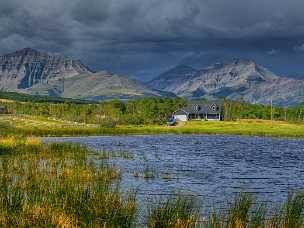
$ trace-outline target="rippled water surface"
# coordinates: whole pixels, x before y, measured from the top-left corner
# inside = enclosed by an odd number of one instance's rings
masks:
[[[304,140],[294,139],[280,139],[257,137],[187,135],[163,135],[159,136],[113,136],[66,138],[47,138],[46,141],[53,141],[78,142],[100,151],[127,151],[133,155],[133,160],[119,159],[112,161],[123,170],[122,187],[137,187],[140,200],[156,195],[169,195],[181,191],[185,193],[192,193],[199,196],[206,208],[218,207],[230,199],[233,194],[242,191],[251,192],[257,195],[260,200],[274,203],[283,201],[286,197],[288,192],[304,188]],[[141,177],[134,177],[134,171],[138,170],[141,175],[146,168],[153,171],[155,178],[147,180]]]

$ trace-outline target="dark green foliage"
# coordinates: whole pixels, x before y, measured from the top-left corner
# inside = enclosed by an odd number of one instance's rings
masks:
[[[26,94],[24,99],[19,99],[20,94],[17,94],[17,102],[2,103],[1,105],[5,106],[9,113],[14,114],[41,116],[78,122],[93,124],[97,124],[103,127],[113,128],[117,125],[123,125],[127,124],[134,125],[161,124],[165,124],[169,117],[178,109],[186,105],[187,101],[179,98],[175,99],[165,98],[148,98],[135,100],[131,100],[124,102],[118,100],[108,101],[97,103],[86,104],[73,100],[68,100],[61,98],[38,97],[32,96],[28,99]],[[242,100],[232,101],[225,99],[223,101],[223,112],[225,120],[254,119],[297,121],[303,121],[304,117],[304,106],[292,107],[287,108],[281,107],[274,107],[258,104],[250,104],[246,103]],[[0,98],[12,98],[11,95],[7,96],[2,96],[0,91]],[[18,100],[22,101],[24,100],[28,102],[18,102]]]
[[[304,104],[296,107],[272,107],[272,111],[270,105],[255,104],[251,104],[247,103],[242,100],[233,101],[225,99],[224,100],[223,104],[224,108],[224,116],[225,120],[249,119],[261,119],[268,120],[273,119],[273,120],[296,121],[304,121]]]
[[[63,103],[68,102],[80,104],[93,103],[93,102],[82,100],[66,98],[57,97],[47,96],[41,96],[25,94],[18,93],[14,92],[10,92],[0,91],[0,99],[6,99],[13,100],[21,102],[34,102],[43,103],[47,102],[54,103]]]
[[[58,104],[48,103],[19,102],[3,103],[11,114],[20,114],[40,116],[49,117],[66,120],[94,124],[98,124],[106,126],[113,127],[117,124],[133,124],[137,125],[142,124],[164,124],[173,112],[185,105],[185,101],[181,99],[157,98],[146,98],[148,99],[133,100],[122,102],[118,100],[109,101],[98,104],[87,104],[65,103]]]
[[[117,121],[111,118],[106,118],[102,120],[100,124],[100,127],[103,128],[115,128],[117,124]]]

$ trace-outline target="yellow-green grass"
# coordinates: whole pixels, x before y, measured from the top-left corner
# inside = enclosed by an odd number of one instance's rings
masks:
[[[0,129],[3,134],[4,130],[1,130],[1,126],[5,125],[7,128],[6,132],[12,132],[25,135],[50,136],[75,136],[98,135],[108,135],[153,134],[224,134],[235,135],[258,136],[291,137],[304,137],[304,123],[295,123],[280,121],[258,120],[218,121],[191,121],[183,123],[179,123],[177,126],[155,125],[119,125],[113,128],[101,127],[97,125],[70,122],[62,120],[57,120],[40,117],[28,116],[0,115]]]
[[[25,138],[9,136],[11,137],[0,137],[0,227],[130,227],[134,222],[136,209],[135,198],[133,194],[122,194],[116,186],[115,182],[119,181],[121,174],[119,169],[105,164],[94,151],[88,149],[77,144],[61,144],[55,143],[43,144],[40,139],[32,137]]]

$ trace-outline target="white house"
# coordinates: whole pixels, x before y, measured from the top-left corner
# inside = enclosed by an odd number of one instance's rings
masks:
[[[176,111],[173,115],[175,119],[179,121],[198,120],[219,121],[223,120],[224,116],[223,115],[223,109],[221,104],[217,102],[209,103],[205,102],[207,103],[192,103],[187,106]]]

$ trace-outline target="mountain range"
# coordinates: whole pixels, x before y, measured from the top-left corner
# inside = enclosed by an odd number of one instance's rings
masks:
[[[62,56],[52,55],[34,50],[30,48],[26,48],[0,57],[0,90],[18,92],[36,95],[44,95],[93,100],[99,100],[115,98],[126,99],[149,96],[175,96],[172,94],[156,90],[149,87],[137,81],[105,71],[95,72],[92,71],[78,60],[73,60]]]
[[[253,60],[237,59],[230,62],[222,63],[217,63],[199,70],[193,68],[185,65],[179,65],[155,78],[147,84],[152,87],[161,90],[174,93],[178,96],[190,98],[195,98],[218,99],[224,98],[235,99],[242,99],[247,102],[252,103],[270,104],[272,102],[276,105],[286,106],[297,105],[304,102],[304,80],[287,77],[279,76],[267,69],[258,65]]]
[[[179,65],[158,76],[147,83],[140,82],[127,77],[118,75],[105,71],[94,72],[91,70],[80,61],[61,56],[48,54],[30,48],[26,48],[0,57],[0,90],[5,91],[11,91],[36,95],[44,95],[91,100],[100,100],[117,98],[122,99],[128,99],[146,97],[173,97],[178,96],[192,99],[196,98],[217,99],[227,98],[232,99],[241,99],[251,103],[273,104],[287,106],[301,104],[304,100],[304,80],[300,79],[280,76],[257,64],[253,60],[239,59],[223,63],[219,63],[200,69],[196,69],[190,66],[184,65]]]

